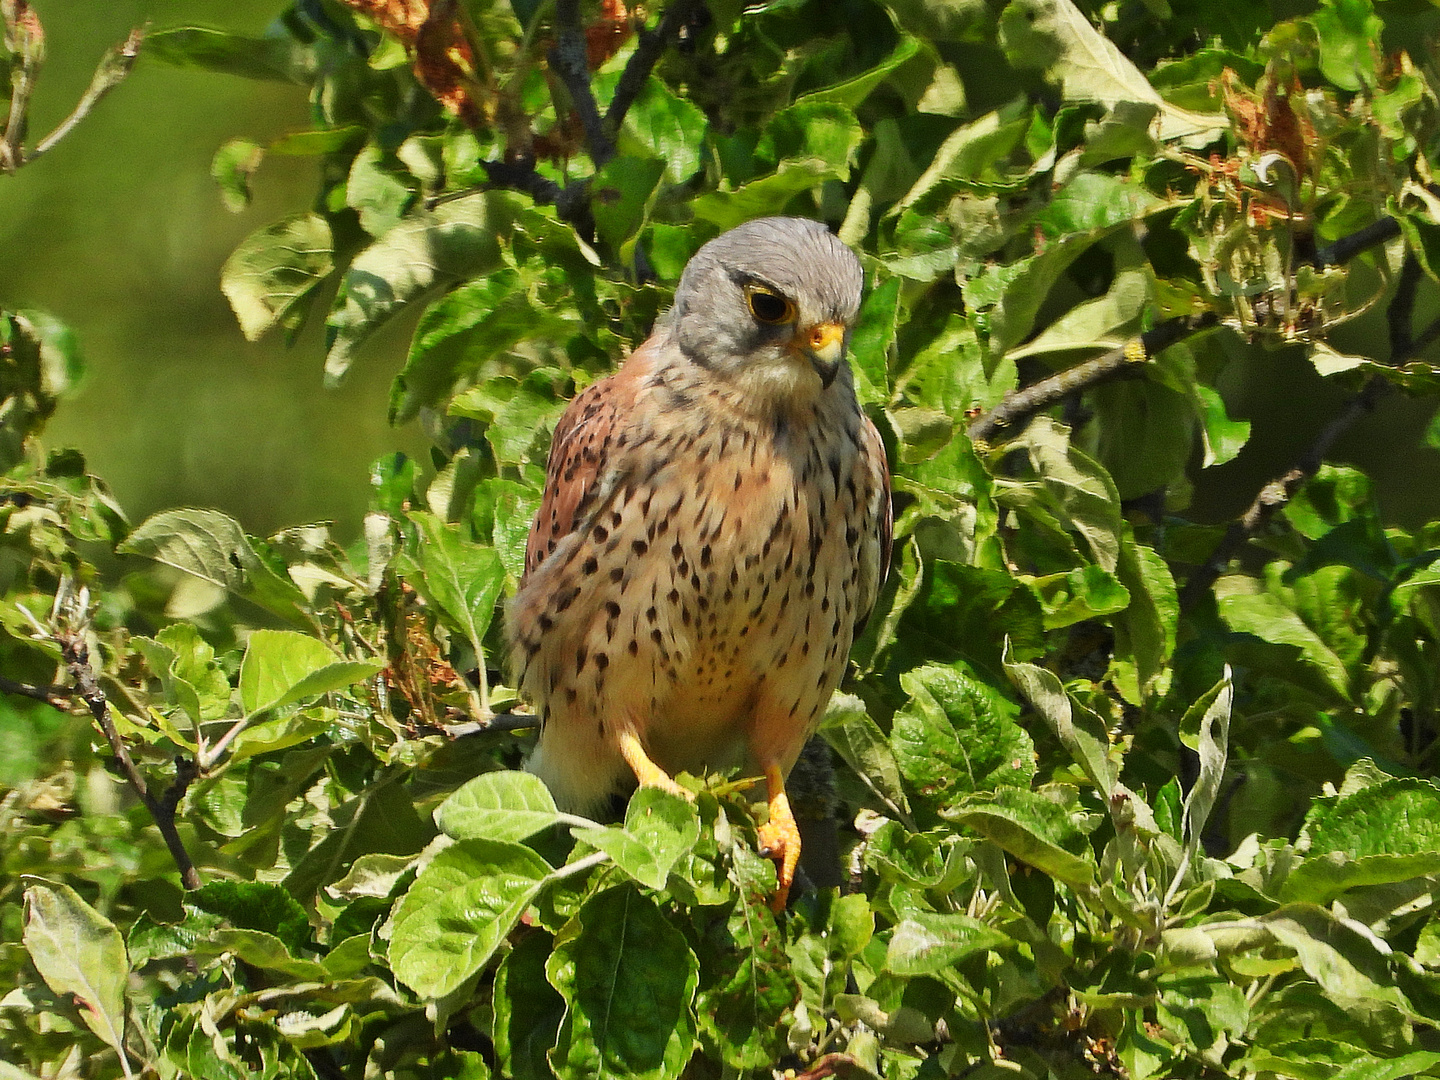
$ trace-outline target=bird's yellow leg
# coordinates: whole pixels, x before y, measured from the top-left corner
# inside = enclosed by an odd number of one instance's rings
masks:
[[[785,908],[801,850],[801,837],[784,788],[784,778],[779,766],[772,764],[764,768],[768,794],[769,820],[759,829],[758,838],[761,852],[777,863],[778,889],[771,902],[771,909],[777,913]]]
[[[688,799],[692,798],[689,792],[682,788],[661,768],[652,761],[632,727],[627,726],[620,731],[618,737],[618,747],[622,756],[631,769],[642,786],[656,787],[668,792]]]

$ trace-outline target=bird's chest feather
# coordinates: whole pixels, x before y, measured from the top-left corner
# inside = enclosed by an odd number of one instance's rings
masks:
[[[588,513],[528,577],[511,612],[522,684],[548,718],[568,730],[593,731],[602,739],[613,717],[642,718],[656,762],[670,770],[741,764],[754,716],[773,715],[777,724],[802,733],[813,726],[844,669],[855,624],[872,601],[879,560],[875,550],[877,481],[861,462],[858,410],[852,400],[774,421],[742,416],[696,393],[682,409],[673,398],[650,405],[643,393],[623,446],[611,442]]]

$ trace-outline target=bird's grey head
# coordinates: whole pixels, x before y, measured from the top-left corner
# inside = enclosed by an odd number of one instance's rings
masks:
[[[828,389],[842,371],[842,387],[851,386],[844,360],[850,332],[859,309],[864,274],[856,255],[821,223],[798,218],[772,217],[746,222],[702,246],[687,264],[677,288],[670,321],[679,346],[694,362],[732,381],[762,401],[804,403]]]

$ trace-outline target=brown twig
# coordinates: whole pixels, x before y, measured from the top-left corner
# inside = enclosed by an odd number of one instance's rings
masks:
[[[988,443],[998,434],[1070,395],[1116,378],[1141,373],[1143,364],[1172,344],[1219,324],[1218,317],[1210,312],[1166,320],[1121,347],[1007,395],[994,409],[972,422],[967,433],[975,443]]]
[[[604,129],[612,138],[616,135],[627,113],[667,46],[679,36],[681,28],[687,26],[704,4],[704,0],[672,0],[665,10],[654,30],[642,31],[635,49],[620,77],[604,119]]]
[[[67,687],[52,685],[37,685],[22,683],[0,675],[0,692],[28,697],[48,704],[58,709],[67,709],[72,691]]]
[[[557,43],[549,52],[550,66],[557,72],[568,91],[584,132],[588,151],[596,167],[602,167],[615,153],[614,141],[607,135],[593,92],[588,66],[587,45],[580,19],[579,0],[556,0]]]
[[[1239,519],[1231,523],[1209,558],[1189,576],[1179,598],[1182,611],[1191,611],[1218,579],[1246,542],[1265,526],[1319,470],[1335,442],[1360,419],[1372,411],[1391,386],[1382,375],[1373,375],[1318,435],[1290,470],[1265,485]],[[1412,336],[1413,307],[1422,269],[1413,255],[1407,255],[1397,281],[1396,291],[1387,310],[1391,365],[1404,363],[1440,335],[1440,319],[1418,337]]]
[[[186,889],[198,889],[203,882],[178,833],[175,821],[176,809],[197,772],[194,763],[178,757],[176,778],[158,800],[151,792],[143,776],[131,757],[110,715],[109,704],[91,665],[83,634],[73,630],[64,630],[55,635],[77,694],[84,702],[95,721],[100,727],[125,778],[150,813],[168,848]]]

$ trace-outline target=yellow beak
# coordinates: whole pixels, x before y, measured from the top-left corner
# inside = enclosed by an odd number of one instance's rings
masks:
[[[810,363],[821,379],[823,387],[828,388],[833,382],[844,358],[846,329],[842,324],[830,322],[818,324],[798,332],[793,342],[794,346]]]

